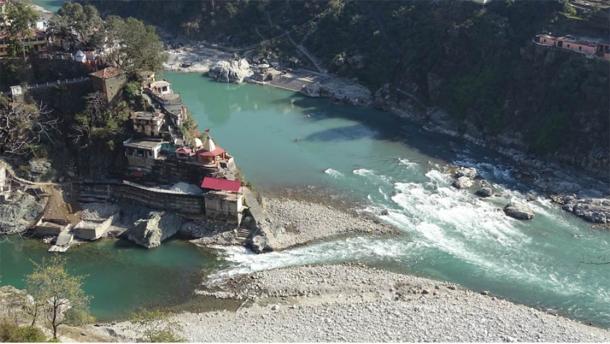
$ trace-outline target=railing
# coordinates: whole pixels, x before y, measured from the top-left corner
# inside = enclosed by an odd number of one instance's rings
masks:
[[[73,84],[87,81],[90,79],[87,77],[79,77],[81,78],[66,79],[62,80],[58,80],[50,82],[40,83],[29,85],[30,84],[26,84],[22,87],[25,89],[33,89],[49,87],[64,85]]]

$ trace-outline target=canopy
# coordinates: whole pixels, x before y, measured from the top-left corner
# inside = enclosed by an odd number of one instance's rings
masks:
[[[204,177],[203,182],[202,180],[201,186],[203,189],[207,189],[223,191],[235,192],[235,193],[239,192],[240,188],[241,188],[241,184],[239,180],[234,180],[222,179],[210,177]]]

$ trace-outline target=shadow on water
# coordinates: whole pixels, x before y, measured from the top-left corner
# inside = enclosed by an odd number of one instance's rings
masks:
[[[374,136],[372,132],[365,126],[356,124],[354,125],[337,128],[326,129],[317,133],[308,135],[303,139],[306,141],[315,141],[328,142],[342,140],[355,140],[368,137]]]
[[[328,142],[354,140],[362,138],[374,138],[378,140],[400,143],[410,147],[420,153],[447,163],[459,164],[469,166],[481,163],[480,168],[492,168],[496,165],[509,171],[516,163],[508,158],[502,156],[490,149],[476,145],[461,138],[430,132],[422,129],[420,124],[408,119],[400,117],[392,113],[370,108],[362,108],[332,103],[328,99],[310,98],[298,94],[294,94],[285,99],[277,99],[275,103],[288,102],[304,109],[309,120],[319,121],[331,118],[339,118],[355,121],[359,124],[337,128],[326,129],[317,133],[308,135],[304,140]],[[571,177],[578,181],[591,186],[591,190],[582,190],[581,194],[593,197],[599,197],[610,193],[608,185],[597,178],[573,167],[564,165],[560,167],[565,173],[566,179]],[[532,190],[534,186],[525,184],[505,175],[499,175],[493,171],[486,171],[485,178],[494,183],[509,189],[523,192]]]

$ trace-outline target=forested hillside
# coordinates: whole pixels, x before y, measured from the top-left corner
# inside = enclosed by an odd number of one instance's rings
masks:
[[[290,65],[312,67],[308,59],[299,54],[296,45],[301,45],[314,55],[328,71],[356,79],[384,98],[377,104],[383,107],[441,108],[446,111],[459,130],[495,144],[499,135],[537,154],[549,155],[601,173],[609,167],[610,136],[609,111],[609,67],[607,61],[586,58],[578,54],[535,46],[531,41],[537,33],[551,31],[560,34],[575,34],[608,38],[608,26],[600,25],[608,15],[608,10],[595,6],[583,9],[577,1],[493,1],[484,6],[471,1],[359,1],[339,0],[317,1],[136,1],[115,1],[89,0],[103,13],[139,17],[172,33],[235,47],[252,47],[254,58],[276,59]]]

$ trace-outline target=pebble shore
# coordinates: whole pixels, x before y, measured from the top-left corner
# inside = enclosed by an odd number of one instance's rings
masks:
[[[176,334],[190,341],[205,342],[209,341],[254,342],[282,341],[287,342],[320,341],[372,341],[480,341],[503,342],[522,341],[597,342],[610,340],[610,332],[487,295],[468,290],[455,285],[417,277],[392,273],[359,265],[330,265],[297,267],[266,271],[228,279],[204,287],[222,292],[219,296],[245,300],[237,312],[221,311],[202,313],[181,313],[164,320],[177,323],[179,329]],[[124,322],[98,329],[110,333],[118,340],[136,341],[151,324],[146,325]]]
[[[401,232],[397,228],[381,222],[372,217],[365,214],[359,214],[352,210],[341,209],[315,202],[281,197],[279,198],[265,198],[265,208],[270,228],[267,232],[268,245],[274,250],[280,250],[312,242],[317,240],[344,235],[355,234],[396,235]]]

